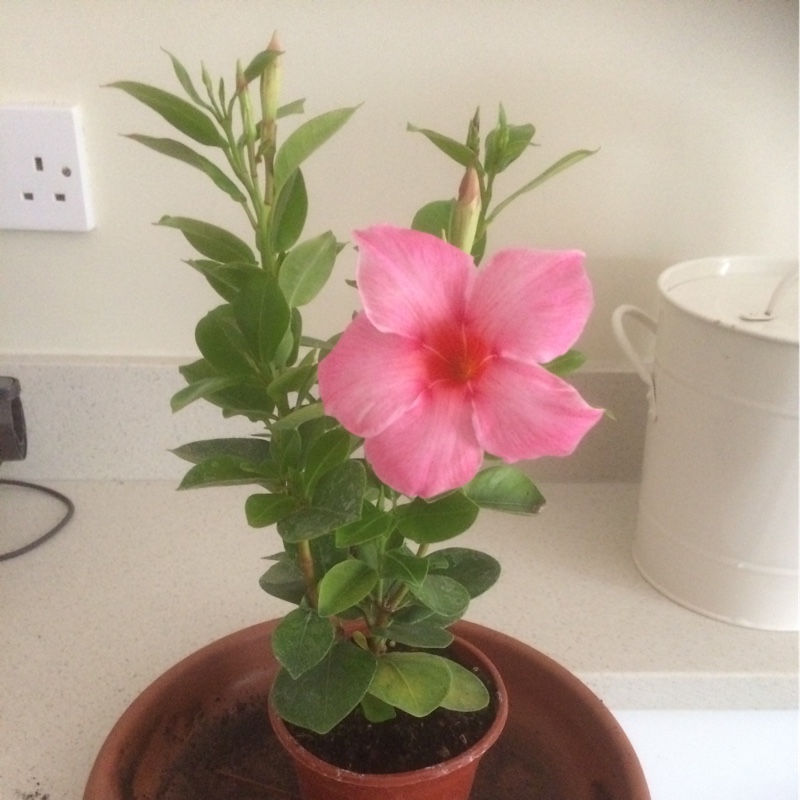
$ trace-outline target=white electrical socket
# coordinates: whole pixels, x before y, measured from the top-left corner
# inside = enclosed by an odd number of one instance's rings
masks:
[[[19,106],[0,106],[0,228],[21,230],[86,231],[93,229],[95,224],[89,196],[87,168],[78,108]]]

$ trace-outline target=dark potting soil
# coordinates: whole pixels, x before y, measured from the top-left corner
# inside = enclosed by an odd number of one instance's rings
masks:
[[[125,800],[300,800],[291,762],[272,731],[268,716],[266,697],[258,696],[247,702],[240,702],[223,714],[200,719],[164,778],[160,789],[155,796],[139,797],[131,791]],[[559,787],[560,781],[548,765],[541,763],[528,741],[517,738],[512,730],[507,729],[484,757],[479,768],[470,800],[568,800]],[[601,794],[591,800],[600,800]]]
[[[496,714],[492,703],[486,709],[468,713],[439,708],[427,717],[417,718],[399,710],[395,718],[379,723],[370,723],[358,708],[328,733],[323,735],[292,725],[286,726],[305,749],[327,762],[351,771],[365,773],[394,773],[420,769],[457,756],[479,741],[492,724]]]

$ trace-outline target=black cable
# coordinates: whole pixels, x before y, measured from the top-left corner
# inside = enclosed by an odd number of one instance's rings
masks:
[[[18,549],[5,553],[0,554],[0,561],[8,560],[27,553],[53,537],[58,531],[62,529],[73,516],[75,508],[73,502],[67,497],[59,492],[47,487],[23,481],[7,479],[0,479],[0,484],[19,486],[32,489],[49,495],[61,501],[66,508],[66,514],[54,527],[32,542]]]

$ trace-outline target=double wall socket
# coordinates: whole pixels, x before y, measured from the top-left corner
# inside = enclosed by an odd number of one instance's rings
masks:
[[[85,231],[93,229],[95,224],[89,197],[87,168],[78,108],[19,106],[0,106],[0,228],[22,230]]]

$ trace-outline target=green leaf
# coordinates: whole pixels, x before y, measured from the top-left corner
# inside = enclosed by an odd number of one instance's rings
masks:
[[[296,169],[285,183],[277,197],[272,216],[271,236],[273,250],[277,252],[285,252],[295,245],[301,234],[306,220],[308,208],[308,197],[305,183],[301,169]]]
[[[248,523],[251,527],[265,527],[275,524],[298,508],[298,501],[292,497],[280,494],[262,494],[250,495],[245,502],[245,512]]]
[[[190,165],[204,173],[221,189],[235,201],[241,203],[246,201],[246,197],[236,184],[215,164],[186,145],[178,141],[168,138],[159,138],[136,134],[128,134],[127,137],[140,143],[155,151]]]
[[[409,587],[416,598],[435,613],[446,618],[457,618],[463,615],[469,604],[470,597],[466,589],[453,579],[443,575],[429,573],[421,585]]]
[[[259,78],[264,71],[280,54],[277,50],[265,50],[260,52],[253,58],[244,71],[244,76],[247,83],[251,82],[257,78]]]
[[[324,575],[319,583],[319,597],[318,608],[320,615],[329,616],[335,615],[357,604],[369,594],[378,582],[379,577],[376,571],[363,562],[355,559],[351,559],[339,563],[333,567]]]
[[[324,409],[320,402],[306,405],[294,410],[276,421],[272,427],[273,431],[277,431],[297,428],[308,421],[320,418],[324,415]]]
[[[472,672],[456,662],[448,660],[447,665],[451,674],[451,683],[447,694],[440,705],[450,710],[462,712],[471,712],[485,708],[490,703],[490,696],[484,683]]]
[[[268,385],[267,390],[268,394],[276,401],[285,398],[290,393],[308,389],[313,383],[316,373],[316,364],[306,364],[288,369]]]
[[[474,152],[467,146],[449,137],[431,130],[419,128],[409,123],[407,126],[407,131],[412,132],[418,132],[422,134],[438,148],[449,157],[464,167],[472,166],[477,169],[480,166]]]
[[[457,491],[430,502],[418,498],[406,505],[400,507],[395,512],[399,529],[405,537],[421,544],[440,542],[451,538],[469,529],[477,517],[479,510],[478,506],[461,492]]]
[[[202,255],[214,261],[222,263],[240,262],[256,264],[256,259],[252,251],[244,241],[227,231],[214,225],[186,217],[164,216],[159,220],[158,225],[175,228],[181,231],[189,243]]]
[[[361,511],[366,484],[366,475],[363,465],[357,461],[350,460],[330,470],[319,478],[309,505],[281,521],[278,526],[278,531],[284,541],[292,543],[321,536],[359,518]]]
[[[107,86],[120,89],[144,104],[160,115],[171,125],[198,143],[210,146],[224,147],[225,141],[212,120],[202,111],[184,99],[163,90],[141,83],[130,81],[117,81]]]
[[[586,361],[586,356],[582,352],[572,349],[562,355],[543,365],[542,366],[555,375],[563,377],[579,369]]]
[[[330,650],[335,640],[335,628],[329,620],[320,616],[315,610],[307,608],[299,608],[292,611],[283,618],[274,631],[271,639],[272,649],[276,658],[289,673],[294,680],[320,662]]]
[[[385,554],[380,576],[386,579],[399,581],[410,586],[419,586],[427,575],[429,562],[424,558],[420,558],[402,550],[391,550]]]
[[[274,409],[274,405],[262,386],[244,381],[238,381],[228,388],[209,393],[204,399],[222,409],[225,418],[237,415],[242,415],[255,422],[268,422],[271,418]]]
[[[224,305],[216,308],[206,314],[198,323],[195,330],[195,339],[199,349],[206,360],[223,376],[246,376],[252,372],[252,364],[248,357],[248,345],[237,325],[230,306]]]
[[[501,567],[498,561],[489,555],[479,551],[465,548],[444,548],[433,553],[427,558],[431,561],[430,572],[444,575],[455,580],[466,589],[472,600],[490,588],[498,579],[501,571]]]
[[[485,166],[487,172],[493,174],[501,173],[512,163],[523,154],[530,144],[535,133],[534,125],[513,126],[505,125],[502,129],[498,127],[491,131],[487,136]]]
[[[269,365],[289,326],[291,312],[274,277],[266,271],[260,271],[244,284],[231,305],[238,327],[258,361],[265,366]]]
[[[385,635],[391,640],[410,647],[439,649],[447,647],[452,643],[454,637],[448,630],[432,622],[422,620],[412,624],[399,622],[393,622],[390,627],[386,630]]]
[[[299,114],[304,113],[304,107],[305,99],[298,99],[279,107],[276,114],[277,118],[280,119],[290,115]]]
[[[236,262],[224,264],[215,261],[202,259],[192,259],[185,262],[205,277],[211,287],[227,302],[232,302],[238,294],[242,286],[254,276],[262,272],[261,268],[252,263]]]
[[[373,681],[377,667],[375,655],[344,639],[336,643],[319,663],[295,680],[286,670],[281,670],[274,681],[271,695],[276,710],[281,717],[291,723],[323,734],[328,732],[360,703]]]
[[[217,456],[205,460],[195,465],[187,472],[178,488],[182,490],[205,487],[256,484],[261,481],[259,474],[251,467],[247,467],[240,459],[232,456]]]
[[[216,392],[229,387],[235,383],[235,379],[228,377],[211,377],[198,380],[191,383],[174,394],[171,400],[171,407],[173,412],[177,412],[198,399],[207,399]]]
[[[390,514],[380,511],[370,504],[366,502],[363,507],[361,519],[340,527],[335,532],[335,543],[338,548],[347,548],[363,544],[388,534],[394,525],[394,519]]]
[[[349,433],[342,428],[334,428],[322,434],[310,447],[304,464],[304,475],[307,490],[311,491],[320,477],[332,468],[345,461],[351,452],[351,438]]]
[[[262,439],[253,437],[249,438],[227,438],[200,440],[188,443],[171,450],[172,453],[185,460],[195,464],[215,456],[229,456],[238,458],[244,461],[255,463],[266,461],[270,456],[270,443]]]
[[[301,571],[294,561],[285,557],[269,567],[259,580],[260,587],[268,594],[284,601],[299,605],[305,597],[305,583]]]
[[[330,111],[305,122],[290,134],[276,153],[274,168],[275,191],[279,192],[295,170],[316,150],[340,129],[349,119],[357,108],[353,107]]]
[[[451,680],[451,674],[445,660],[438,656],[427,653],[389,653],[378,658],[378,667],[369,689],[369,693],[374,695],[384,702],[417,717],[425,717],[439,706],[448,693]]]
[[[590,150],[578,150],[570,153],[560,159],[531,181],[519,189],[495,207],[485,220],[487,224],[494,220],[504,208],[520,196],[536,188],[551,178],[597,152]]]
[[[304,241],[289,252],[280,268],[278,281],[288,303],[292,307],[302,306],[313,300],[326,283],[332,271],[339,247],[333,234],[329,231],[312,239]]]
[[[171,60],[174,71],[182,87],[189,97],[197,104],[205,108],[209,108],[208,104],[204,101],[196,90],[190,77],[187,71],[180,61],[172,54],[164,50]]]
[[[396,712],[394,708],[373,695],[367,693],[361,701],[361,709],[366,719],[373,723],[380,723],[392,719],[396,717]]]
[[[481,471],[464,488],[465,495],[479,506],[511,513],[524,514],[532,514],[538,512],[545,503],[544,498],[529,477],[515,467],[504,465],[498,465]]]
[[[451,218],[455,200],[442,200],[429,203],[422,207],[414,216],[411,227],[415,230],[428,233],[441,239],[450,240],[450,230]]]

